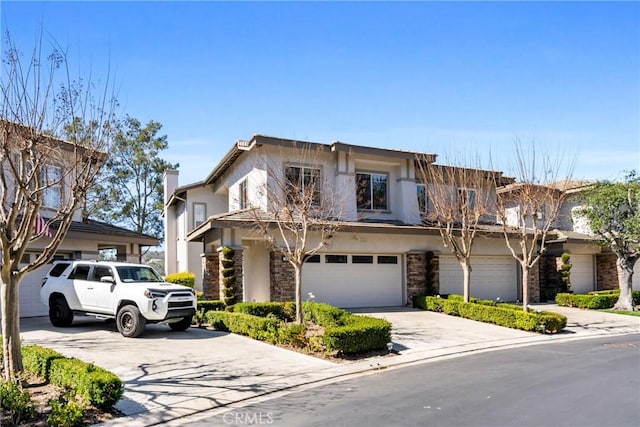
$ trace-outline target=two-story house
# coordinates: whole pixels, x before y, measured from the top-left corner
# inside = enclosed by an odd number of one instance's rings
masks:
[[[157,238],[135,232],[116,226],[89,219],[83,219],[81,208],[73,212],[72,221],[67,234],[55,254],[54,259],[98,259],[101,251],[110,250],[119,261],[138,262],[144,246],[155,246],[159,243]],[[73,159],[74,153],[78,148],[74,144],[51,137],[45,137],[48,148],[47,155],[42,157],[46,163],[39,165],[42,182],[50,182],[42,191],[42,205],[39,215],[46,220],[54,217],[56,212],[63,206],[65,199],[71,195],[71,186],[75,184],[74,176],[64,168],[65,160]],[[16,173],[12,168],[8,160],[13,160],[14,166],[21,161],[16,146],[10,138],[16,138],[20,130],[31,132],[25,126],[2,121],[2,132],[0,132],[0,172],[4,184],[0,188],[5,203],[11,204],[11,196],[15,191]],[[47,264],[26,275],[20,284],[19,297],[19,310],[21,318],[48,315],[48,308],[41,303],[39,294],[42,281],[51,264]],[[22,265],[33,262],[51,241],[51,237],[44,235],[30,244],[22,259]],[[53,221],[49,226],[53,234],[57,228],[57,222]]]
[[[344,307],[387,306],[405,305],[415,295],[434,285],[442,293],[462,293],[462,272],[457,261],[443,245],[438,228],[423,225],[423,213],[430,208],[424,186],[431,183],[420,182],[417,161],[435,162],[436,156],[432,154],[359,146],[342,143],[321,144],[255,135],[248,141],[238,141],[204,180],[185,186],[178,186],[178,171],[167,171],[165,178],[165,226],[166,272],[192,271],[197,277],[196,282],[207,298],[220,299],[220,249],[225,246],[235,249],[240,278],[237,283],[240,298],[245,301],[274,301],[291,300],[294,296],[293,271],[286,259],[266,245],[255,232],[247,208],[275,209],[264,199],[267,191],[277,191],[273,183],[289,176],[321,176],[325,187],[319,191],[331,191],[342,195],[341,219],[343,226],[320,253],[308,259],[303,268],[303,296],[312,293],[316,299]],[[487,225],[476,241],[472,257],[472,296],[516,301],[520,294],[519,273],[516,262],[506,247],[500,227]],[[300,161],[300,146],[311,147],[320,154],[314,162]],[[496,171],[485,171],[493,175],[498,186],[513,182]],[[458,193],[472,197],[474,188],[461,188]]]

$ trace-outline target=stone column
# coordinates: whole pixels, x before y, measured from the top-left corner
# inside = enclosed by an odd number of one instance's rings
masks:
[[[215,253],[208,253],[202,254],[202,272],[203,298],[206,300],[220,300],[220,283],[219,279],[220,269],[219,255],[216,251]]]
[[[617,255],[611,253],[596,254],[596,289],[600,290],[619,289],[619,276],[621,273],[617,263]]]
[[[427,257],[425,252],[415,251],[406,254],[406,286],[407,304],[411,304],[414,296],[419,295],[425,295],[427,292],[427,282],[426,278],[427,270],[426,259]]]
[[[283,255],[272,250],[270,253],[270,274],[271,278],[270,283],[270,290],[271,300],[279,302],[290,301],[295,301],[295,271],[289,262],[283,259]]]

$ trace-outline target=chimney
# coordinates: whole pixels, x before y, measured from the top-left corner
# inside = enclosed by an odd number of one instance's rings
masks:
[[[179,171],[175,169],[168,169],[164,171],[163,181],[164,179],[164,204],[166,205],[172,195],[174,191],[178,186],[179,176]]]

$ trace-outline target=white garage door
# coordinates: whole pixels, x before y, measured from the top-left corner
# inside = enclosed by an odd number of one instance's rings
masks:
[[[303,299],[307,299],[308,293],[312,293],[318,302],[324,302],[344,308],[398,306],[403,305],[402,278],[402,256],[397,254],[362,255],[358,254],[319,254],[310,258],[303,267]]]
[[[51,267],[51,264],[47,264],[24,277],[21,283],[19,292],[20,308],[20,317],[29,317],[44,316],[48,315],[48,309],[45,305],[41,303],[39,294],[43,278]]]
[[[517,263],[512,257],[497,257],[477,257],[470,259],[472,267],[470,289],[471,296],[484,299],[494,299],[499,298],[503,301],[516,301],[518,297]],[[457,260],[452,256],[440,256],[440,294],[463,294],[463,272]]]
[[[593,256],[591,255],[571,255],[570,260],[572,266],[570,271],[571,289],[575,294],[584,294],[594,290]]]
[[[634,267],[634,274],[632,280],[632,284],[633,290],[640,291],[640,261],[637,261]]]

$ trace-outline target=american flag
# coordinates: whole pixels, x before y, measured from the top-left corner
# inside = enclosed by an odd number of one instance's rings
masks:
[[[37,234],[43,233],[45,237],[52,237],[52,233],[50,228],[47,224],[46,220],[38,213],[36,217],[36,219],[34,227],[34,233]]]

